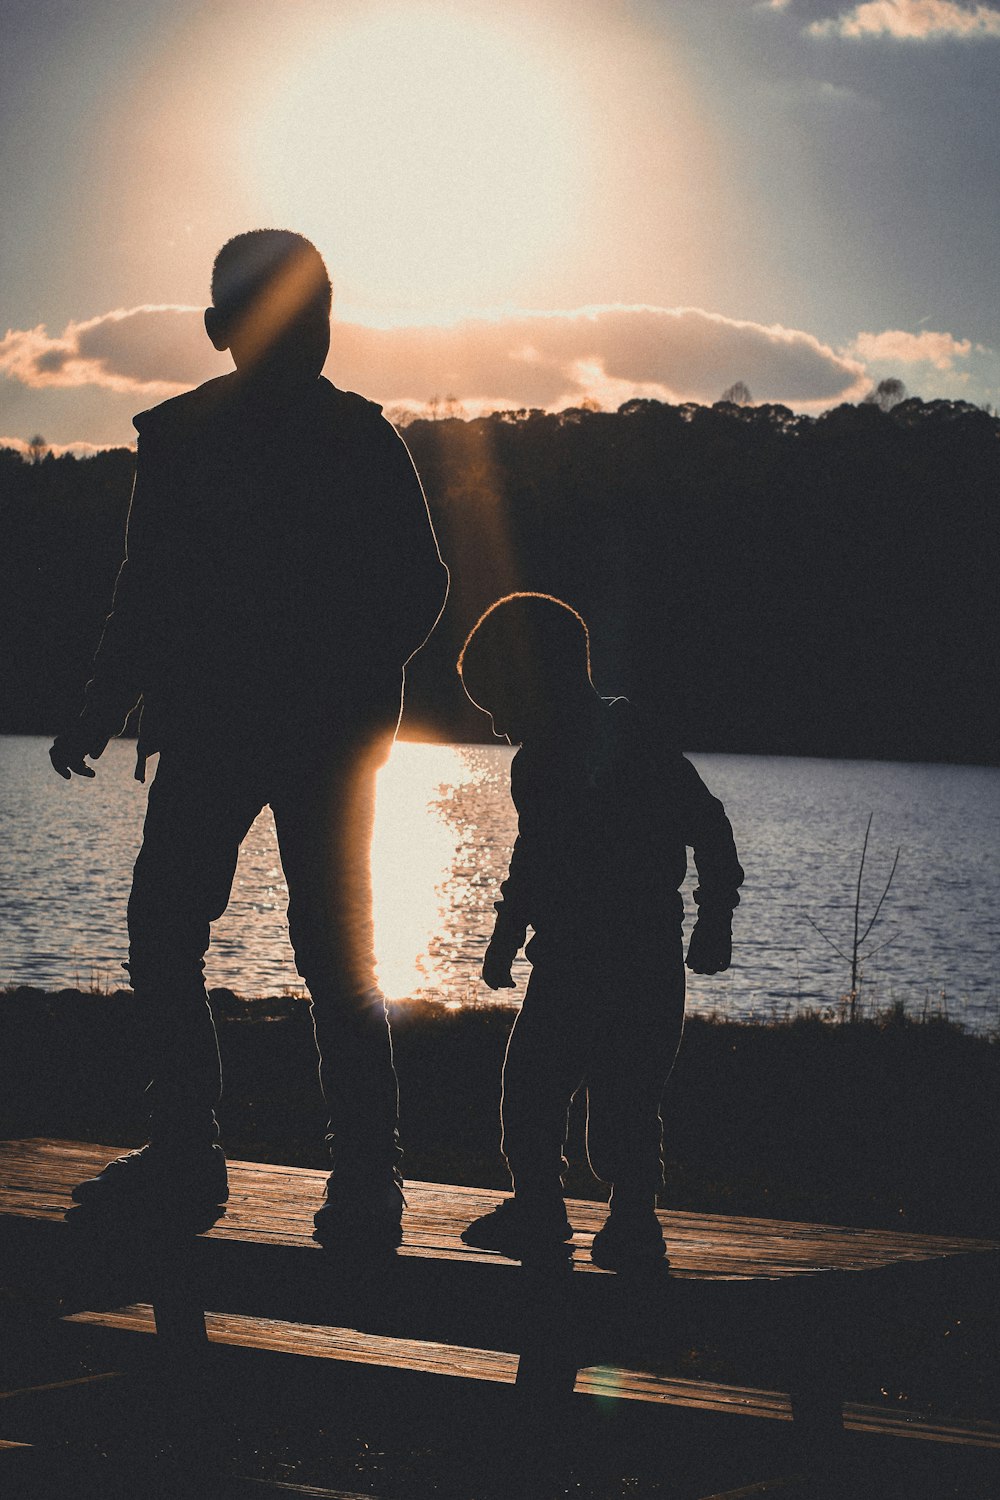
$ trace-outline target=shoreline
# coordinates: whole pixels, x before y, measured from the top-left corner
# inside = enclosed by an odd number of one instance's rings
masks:
[[[812,1015],[747,1022],[691,1014],[664,1101],[665,1208],[1000,1238],[1000,1185],[990,1167],[1000,1152],[1000,1034],[980,1035],[941,1015],[911,1016],[898,1004],[854,1022]],[[131,992],[42,991],[19,985],[0,991],[0,1026],[7,1042],[0,1063],[0,1133],[6,1136],[46,1135],[134,1146],[145,1138],[137,1009]],[[508,1179],[499,1148],[500,1073],[515,1008],[501,1005],[457,1007],[411,1000],[391,1004],[406,1176],[507,1190]],[[324,1119],[307,999],[293,995],[241,999],[223,988],[211,991],[226,1082],[219,1114],[224,1145],[231,1156],[322,1168]],[[607,1195],[586,1164],[584,1102],[579,1096],[569,1114],[567,1195],[597,1199]]]
[[[723,757],[826,761],[851,764],[894,764],[911,768],[938,768],[1000,770],[1000,755],[970,753],[944,759],[929,759],[916,753],[907,754],[905,745],[894,746],[883,753],[857,754],[839,754],[829,747],[812,750],[779,750],[747,748],[731,748],[731,741],[721,744],[710,737],[706,739],[698,737],[697,743],[685,744],[682,752],[688,756],[709,755]],[[496,736],[484,731],[476,735],[466,726],[461,738],[449,738],[446,725],[439,728],[418,723],[406,724],[396,738],[397,743],[495,748],[504,746]],[[16,720],[9,723],[0,719],[0,736],[38,739],[50,743],[64,726],[43,728]],[[133,727],[115,737],[134,746],[138,738],[137,730]],[[158,751],[149,757],[151,764]]]

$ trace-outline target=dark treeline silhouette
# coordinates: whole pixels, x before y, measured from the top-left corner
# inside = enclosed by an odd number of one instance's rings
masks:
[[[998,763],[995,582],[1000,484],[1000,419],[968,403],[910,400],[844,405],[813,419],[776,405],[626,403],[619,411],[505,412],[478,419],[413,420],[405,436],[426,489],[443,554],[452,568],[452,596],[437,631],[411,668],[404,732],[482,740],[485,725],[464,699],[453,664],[469,628],[493,598],[517,588],[552,593],[579,608],[593,629],[595,683],[628,693],[662,713],[677,743],[689,749]],[[48,733],[67,724],[96,644],[119,564],[134,458],[123,448],[80,460],[49,455],[32,464],[11,450],[0,451],[0,730]]]

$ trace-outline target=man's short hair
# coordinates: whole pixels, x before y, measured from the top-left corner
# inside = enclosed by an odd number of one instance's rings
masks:
[[[212,270],[211,291],[213,305],[227,317],[245,312],[260,294],[272,286],[287,272],[292,271],[308,288],[310,298],[324,296],[329,304],[332,299],[332,287],[325,263],[315,245],[305,237],[292,231],[279,229],[256,229],[235,236],[225,243],[216,257]]]
[[[473,626],[458,657],[457,670],[472,700],[487,705],[497,687],[516,691],[518,684],[531,683],[545,691],[557,685],[567,676],[590,675],[589,628],[576,609],[554,596],[539,592],[514,592],[495,601]]]

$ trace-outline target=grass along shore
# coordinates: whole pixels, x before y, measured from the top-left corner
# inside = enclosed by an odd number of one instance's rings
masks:
[[[939,1015],[911,1019],[899,1005],[854,1023],[810,1016],[756,1023],[689,1016],[678,1061],[663,1102],[666,1183],[661,1202],[671,1208],[1000,1238],[1000,1038],[974,1035]],[[144,1138],[143,1086],[132,992],[43,991],[18,986],[0,992],[0,1131],[4,1136],[47,1135],[135,1145]],[[431,1003],[404,1002],[391,1007],[407,1177],[504,1188],[509,1185],[499,1150],[500,1071],[514,1010],[507,1007],[448,1008]],[[323,1116],[307,1002],[299,998],[241,1000],[225,989],[211,992],[223,1056],[225,1091],[219,1115],[228,1155],[322,1168]],[[570,1118],[568,1195],[589,1198],[605,1196],[586,1164],[583,1102],[577,1099]]]

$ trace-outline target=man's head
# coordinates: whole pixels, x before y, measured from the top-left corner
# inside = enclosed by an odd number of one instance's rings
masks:
[[[566,603],[546,593],[518,592],[499,599],[481,616],[465,641],[456,666],[467,694],[473,703],[493,718],[494,732],[516,742],[553,731],[569,709],[595,695],[590,673],[589,631],[581,615]]]
[[[319,377],[329,349],[332,290],[326,267],[316,247],[307,238],[287,230],[261,229],[238,235],[224,244],[215,261],[212,277],[212,306],[205,311],[205,329],[217,350],[229,349],[238,368],[283,383],[294,384]]]

